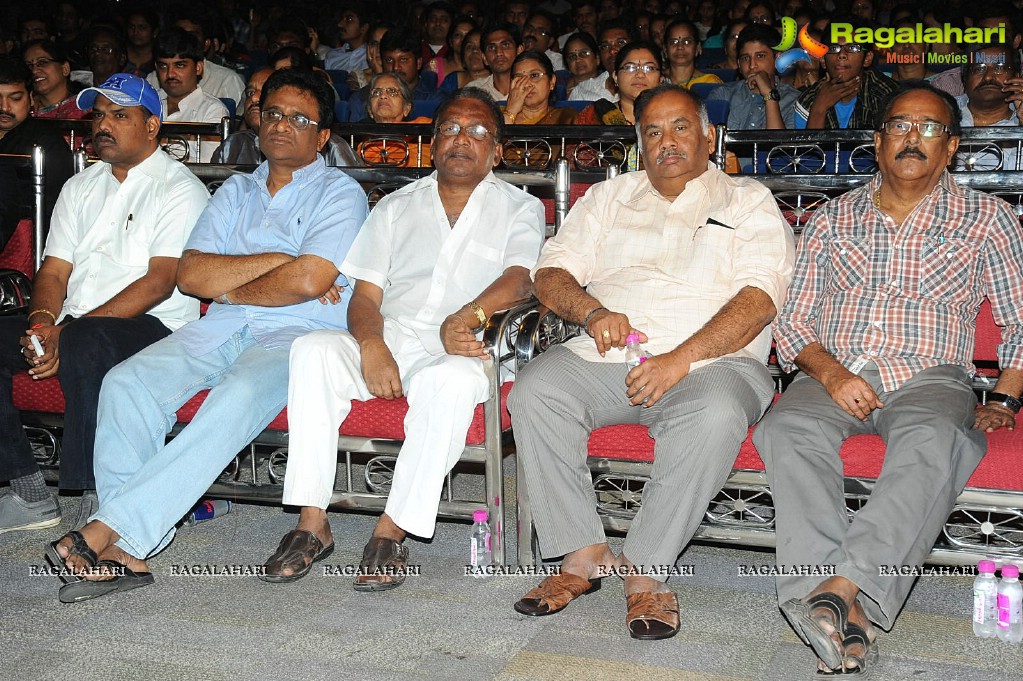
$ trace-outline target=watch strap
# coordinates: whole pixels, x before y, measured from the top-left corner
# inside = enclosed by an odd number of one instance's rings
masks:
[[[999,404],[1009,409],[1014,413],[1018,413],[1023,406],[1023,402],[1017,397],[1002,393],[992,392],[987,394],[986,404]]]

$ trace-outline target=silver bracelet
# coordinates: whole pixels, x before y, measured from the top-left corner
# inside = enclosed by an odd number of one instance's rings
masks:
[[[607,311],[607,308],[599,306],[587,314],[583,321],[582,326],[583,330],[588,334],[588,325],[592,317],[596,314],[601,311]]]
[[[226,292],[217,299],[220,303],[228,305],[232,305],[233,303],[229,298],[227,292]]]

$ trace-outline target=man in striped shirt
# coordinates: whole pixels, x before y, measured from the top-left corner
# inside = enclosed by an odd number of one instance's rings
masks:
[[[802,370],[753,436],[766,465],[776,507],[778,565],[821,565],[833,570],[829,579],[781,574],[776,583],[782,611],[804,641],[815,649],[820,669],[863,671],[877,656],[875,623],[890,630],[912,586],[913,577],[881,575],[880,566],[917,566],[925,560],[957,497],[986,451],[985,432],[1014,427],[1023,380],[1023,229],[1005,201],[958,185],[946,170],[958,147],[961,117],[953,98],[925,84],[895,93],[883,110],[874,140],[880,171],[867,184],[836,199],[817,213],[799,244],[795,274],[774,330],[782,368]],[[887,444],[884,465],[867,505],[849,523],[843,493],[843,467],[838,451],[845,438],[860,433],[879,433]],[[985,406],[979,409],[972,385],[975,318],[985,296],[1003,333],[998,357],[1002,373]]]

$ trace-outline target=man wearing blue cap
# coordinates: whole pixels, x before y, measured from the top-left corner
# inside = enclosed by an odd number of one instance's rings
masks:
[[[93,109],[92,140],[101,161],[67,181],[55,205],[42,265],[37,275],[28,317],[0,318],[0,475],[0,479],[11,480],[11,491],[0,497],[0,532],[51,527],[60,521],[59,509],[45,485],[11,400],[11,375],[28,367],[34,381],[59,376],[66,403],[60,474],[60,488],[85,491],[76,528],[95,510],[93,454],[100,386],[108,369],[198,316],[198,303],[175,289],[178,261],[192,228],[209,198],[206,188],[185,167],[159,150],[160,100],[155,90],[139,77],[117,73],[100,86],[83,91],[76,100],[81,109]]]
[[[339,269],[368,211],[367,199],[359,184],[336,168],[328,168],[318,152],[329,138],[334,96],[328,83],[312,73],[286,68],[271,75],[263,86],[260,104],[260,149],[268,159],[251,174],[234,175],[215,193],[186,244],[177,278],[183,291],[215,301],[205,315],[119,365],[105,378],[99,405],[95,465],[100,507],[80,533],[71,533],[48,547],[47,555],[54,564],[86,578],[61,587],[60,601],[74,602],[144,586],[154,581],[145,561],[170,543],[175,525],[244,446],[280,413],[288,399],[288,354],[293,340],[314,330],[345,329],[349,295]],[[172,441],[164,444],[177,410],[203,388],[210,391],[194,418]]]

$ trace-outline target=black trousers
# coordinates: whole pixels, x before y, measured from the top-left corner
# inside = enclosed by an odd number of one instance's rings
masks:
[[[170,331],[159,319],[150,315],[129,319],[90,317],[62,320],[63,329],[59,342],[60,363],[58,373],[66,403],[58,483],[63,490],[94,490],[93,455],[99,394],[103,378],[112,367],[151,344],[169,335]],[[10,480],[34,473],[38,468],[12,400],[12,375],[29,368],[22,354],[19,342],[29,325],[26,316],[0,317],[0,481]]]

